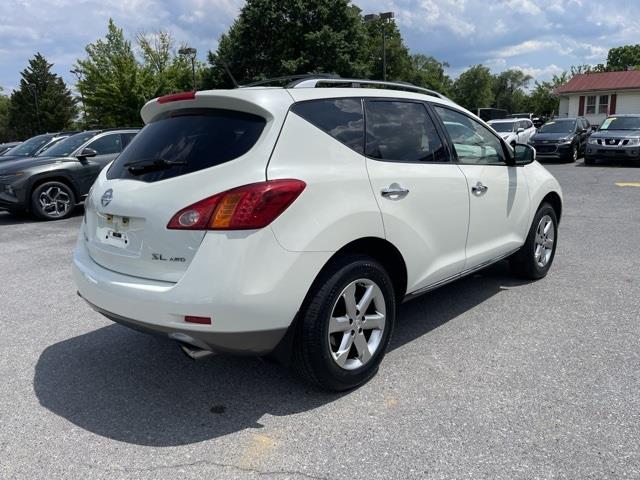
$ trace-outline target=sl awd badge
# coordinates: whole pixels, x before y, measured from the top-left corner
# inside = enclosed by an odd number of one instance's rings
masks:
[[[113,190],[111,189],[106,190],[101,198],[101,203],[103,207],[106,207],[111,201],[113,197]]]

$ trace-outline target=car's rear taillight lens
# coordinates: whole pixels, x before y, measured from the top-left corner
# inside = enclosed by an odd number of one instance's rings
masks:
[[[176,213],[167,225],[168,229],[202,230],[235,230],[258,229],[267,226],[276,218],[299,196],[306,186],[305,182],[295,179],[281,179],[255,183],[236,188],[207,198],[185,208]]]

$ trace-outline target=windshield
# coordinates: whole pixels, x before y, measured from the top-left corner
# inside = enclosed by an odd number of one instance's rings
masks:
[[[539,128],[538,133],[573,133],[575,130],[575,120],[560,120],[548,122]]]
[[[4,153],[4,156],[30,156],[35,155],[38,150],[50,140],[54,136],[50,135],[40,135],[29,139],[17,146],[11,149]]]
[[[640,117],[610,117],[605,119],[599,129],[600,130],[636,130],[640,129]]]
[[[501,122],[497,123],[489,123],[494,130],[498,132],[512,132],[514,128],[514,123],[516,122]]]
[[[89,139],[96,135],[97,132],[93,131],[83,132],[71,136],[59,142],[53,146],[40,153],[39,156],[46,156],[63,157],[68,156]]]

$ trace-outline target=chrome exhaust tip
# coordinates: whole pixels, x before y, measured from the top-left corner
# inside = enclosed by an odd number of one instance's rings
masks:
[[[215,353],[210,350],[200,348],[190,345],[184,343],[180,343],[180,348],[185,355],[193,360],[200,360],[215,354]]]

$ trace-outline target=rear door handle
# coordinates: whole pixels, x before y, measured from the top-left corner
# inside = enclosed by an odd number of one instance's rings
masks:
[[[386,198],[395,196],[400,197],[404,197],[409,193],[409,189],[403,187],[396,183],[392,183],[389,187],[383,188],[381,191],[381,195]]]
[[[478,181],[475,186],[472,187],[472,193],[478,196],[482,195],[486,193],[488,189],[488,186],[485,186],[482,182]]]

